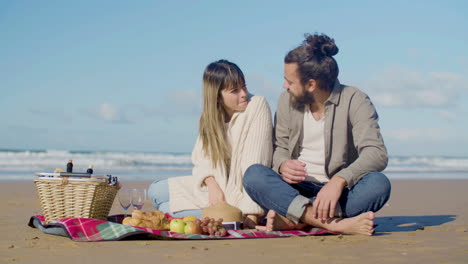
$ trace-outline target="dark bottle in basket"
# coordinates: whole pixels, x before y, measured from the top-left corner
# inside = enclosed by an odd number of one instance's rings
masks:
[[[69,160],[67,164],[67,170],[66,168],[67,173],[72,173],[73,171],[73,165],[72,160]]]
[[[90,164],[86,172],[89,174],[93,174],[93,166],[91,165]]]

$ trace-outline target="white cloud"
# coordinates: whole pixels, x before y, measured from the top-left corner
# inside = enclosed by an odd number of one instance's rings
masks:
[[[122,123],[126,123],[130,121],[125,117],[125,116],[123,112],[119,110],[120,109],[116,106],[111,104],[104,103],[100,105],[99,105],[96,111],[97,117],[102,120],[112,122]]]
[[[464,91],[468,91],[468,81],[466,77],[460,74],[447,72],[435,72],[423,73],[407,70],[400,67],[392,67],[381,72],[369,80],[361,83],[363,89],[367,91],[377,105],[386,106],[411,107],[436,107],[445,108],[457,106],[459,103],[459,95]]]

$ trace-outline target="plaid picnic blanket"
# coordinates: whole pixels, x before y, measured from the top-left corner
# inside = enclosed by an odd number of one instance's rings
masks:
[[[319,235],[324,234],[335,234],[330,231],[318,228],[310,228],[306,230],[275,231],[270,232],[251,230],[228,230],[228,235],[223,237],[217,236],[186,234],[174,232],[157,230],[146,228],[128,226],[120,224],[125,215],[119,215],[109,216],[107,220],[102,220],[86,218],[65,218],[46,224],[42,215],[31,216],[29,223],[30,227],[37,228],[46,233],[67,236],[75,241],[87,242],[104,241],[114,241],[137,236],[143,236],[148,239],[168,239],[172,240],[205,239],[235,239],[258,238],[271,238],[280,237],[303,236]]]

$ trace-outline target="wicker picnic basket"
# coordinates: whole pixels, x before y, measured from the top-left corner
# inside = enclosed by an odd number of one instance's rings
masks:
[[[34,180],[40,201],[44,217],[46,223],[63,218],[75,217],[90,218],[105,220],[109,213],[116,195],[120,188],[120,184],[109,185],[107,176],[95,176],[87,178],[77,177],[60,177],[53,173],[49,174],[43,173],[37,173],[36,179]]]

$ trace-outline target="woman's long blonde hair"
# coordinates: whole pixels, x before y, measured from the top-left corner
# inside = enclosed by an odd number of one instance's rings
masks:
[[[215,168],[219,165],[225,166],[226,172],[230,171],[231,147],[227,139],[225,126],[226,116],[226,112],[222,103],[221,91],[227,88],[236,87],[245,87],[245,79],[243,74],[239,67],[235,64],[226,60],[219,60],[208,65],[204,71],[203,80],[203,110],[200,118],[199,127],[199,132],[203,145],[203,150],[210,158]]]

